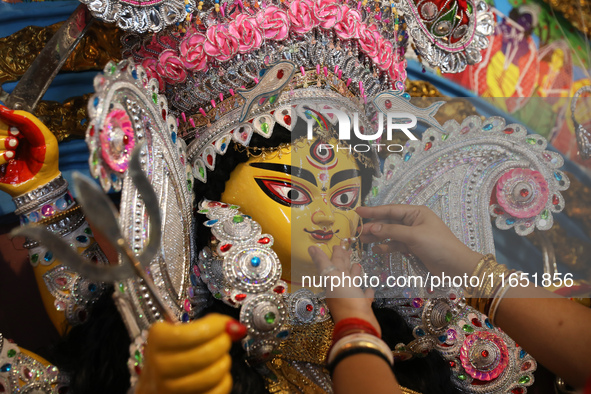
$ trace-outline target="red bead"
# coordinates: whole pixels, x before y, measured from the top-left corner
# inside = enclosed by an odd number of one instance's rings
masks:
[[[425,146],[424,150],[426,151],[430,149],[432,146],[432,142],[427,142],[425,145]]]
[[[220,207],[223,208],[228,208],[229,205],[224,203],[225,204],[221,204]]]
[[[314,308],[312,304],[307,304],[306,306],[306,310],[309,312],[313,311]]]
[[[458,297],[453,293],[450,293],[452,294],[449,294],[449,298],[452,302],[453,301]]]
[[[162,109],[162,117],[164,121],[166,121],[166,117],[167,113],[166,115],[166,110],[164,109]]]
[[[92,126],[89,132],[89,134],[92,138],[93,137],[95,133],[95,129],[94,126]]]
[[[282,79],[284,75],[284,73],[283,69],[280,69],[277,73],[277,77],[278,79]]]
[[[504,214],[504,212],[501,208],[495,207],[497,208],[493,208],[495,209],[493,210],[495,214],[500,215]]]
[[[520,195],[525,198],[526,197],[529,195],[529,191],[526,189],[521,189],[520,191]]]
[[[67,283],[67,278],[63,277],[59,277],[55,279],[55,281],[58,286],[62,286],[62,287],[66,285]]]
[[[123,138],[123,142],[126,146],[129,142],[129,137],[128,135],[124,135]]]
[[[449,361],[449,363],[450,367],[454,368],[456,365],[457,364],[453,361]]]
[[[236,295],[235,297],[236,301],[241,302],[239,301],[243,301],[246,297],[246,294],[241,294],[243,293]]]
[[[207,157],[207,161],[209,165],[212,165],[213,163],[213,157],[212,155],[208,155]]]
[[[489,356],[489,352],[487,350],[483,350],[481,353],[481,355],[484,359],[485,358]]]
[[[278,294],[283,294],[285,291],[285,287],[283,286],[279,286],[275,287],[273,291]]]
[[[552,199],[552,203],[555,205],[558,205],[560,201],[559,200],[558,196],[557,195],[553,195]]]
[[[514,394],[522,394],[524,393],[524,389],[521,387],[517,387],[513,389],[512,389],[511,393]]]
[[[232,246],[232,244],[225,244],[221,246],[220,247],[220,251],[223,252],[227,252]]]
[[[137,364],[134,368],[137,375],[141,375],[141,373],[142,371],[140,366],[138,365]]]
[[[504,131],[505,134],[510,134],[514,133],[514,129],[510,128],[506,128]]]
[[[473,318],[471,321],[474,326],[478,327],[482,327],[482,325],[479,319],[477,318]]]
[[[209,202],[208,205],[210,207],[217,207],[221,205],[221,203],[216,201],[211,201],[213,202]]]
[[[524,371],[528,370],[531,366],[531,362],[528,361],[526,362],[521,366],[521,370]]]
[[[283,119],[285,124],[289,125],[287,126],[291,125],[291,116],[289,115],[285,115]]]
[[[268,237],[264,237],[260,239],[257,242],[260,244],[268,244],[270,242],[270,238]]]
[[[392,105],[392,102],[390,100],[386,100],[385,102],[385,106],[387,109],[391,109]]]

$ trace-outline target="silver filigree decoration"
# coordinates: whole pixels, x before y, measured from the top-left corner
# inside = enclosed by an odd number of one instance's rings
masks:
[[[579,150],[579,154],[581,158],[585,160],[591,158],[591,131],[590,131],[577,121],[575,114],[578,100],[585,92],[591,93],[591,86],[583,86],[574,94],[571,103],[571,115],[573,122],[575,130],[575,134]]]

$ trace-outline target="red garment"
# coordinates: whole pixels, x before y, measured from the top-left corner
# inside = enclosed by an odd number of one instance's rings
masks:
[[[584,394],[591,394],[591,376],[588,377],[587,383],[584,390]]]

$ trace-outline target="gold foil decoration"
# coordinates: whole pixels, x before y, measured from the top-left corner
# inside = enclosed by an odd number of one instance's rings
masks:
[[[560,13],[575,27],[584,34],[591,38],[591,2],[588,0],[544,0],[552,9]]]
[[[16,81],[22,76],[52,36],[59,28],[62,22],[46,27],[29,26],[9,36],[0,39],[0,84],[11,81]],[[89,29],[78,46],[70,56],[61,71],[101,70],[109,60],[119,61],[121,57],[121,32],[115,28],[97,21]]]
[[[41,101],[35,110],[35,114],[48,128],[56,137],[59,142],[72,138],[85,138],[85,135],[88,123],[87,112],[87,104],[91,95],[90,93],[83,96],[71,98],[62,103],[54,101]]]

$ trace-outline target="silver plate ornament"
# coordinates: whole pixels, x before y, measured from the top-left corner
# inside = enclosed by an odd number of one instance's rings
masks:
[[[93,16],[105,22],[114,23],[123,30],[137,33],[158,32],[168,27],[184,20],[188,14],[192,13],[196,9],[194,0],[157,0],[146,2],[131,0],[80,0],[80,2],[86,5]]]
[[[133,146],[146,143],[140,154],[140,162],[158,198],[162,218],[161,227],[161,247],[149,267],[149,274],[166,306],[181,320],[188,321],[191,310],[188,294],[192,244],[192,178],[190,166],[186,165],[186,146],[183,140],[177,137],[176,119],[169,114],[166,98],[159,94],[157,81],[149,79],[143,68],[128,60],[117,63],[109,63],[94,81],[96,93],[90,98],[88,110],[90,121],[86,139],[90,150],[89,164],[92,174],[99,179],[105,191],[112,187],[116,190],[121,190],[120,227],[122,233],[135,253],[139,254],[148,241],[148,230],[149,220],[143,200],[126,171]],[[162,318],[141,279],[129,279],[119,284],[119,303],[125,304],[140,329],[145,329],[153,322]]]
[[[409,34],[419,55],[432,67],[439,67],[443,73],[457,73],[463,71],[467,66],[479,63],[482,59],[481,51],[489,46],[488,36],[494,33],[495,20],[486,3],[480,0],[454,1],[442,2],[441,6],[430,0],[398,0],[393,3],[401,13],[405,15]]]

